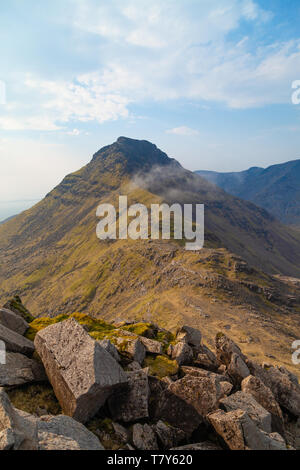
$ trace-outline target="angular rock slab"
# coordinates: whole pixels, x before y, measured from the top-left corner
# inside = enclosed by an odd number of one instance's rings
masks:
[[[0,308],[0,324],[5,327],[21,335],[24,335],[27,330],[29,326],[27,322],[20,316],[16,314],[10,310],[2,308],[1,310]]]
[[[0,387],[12,387],[22,385],[29,383],[47,381],[47,377],[44,368],[42,364],[21,354],[15,353],[6,353],[6,365],[0,365]]]
[[[241,410],[237,410],[226,413],[222,410],[218,410],[208,415],[208,418],[218,435],[221,436],[227,445],[231,450],[287,450],[285,442],[279,434],[275,433],[266,433],[256,426],[247,413]]]
[[[176,345],[171,348],[171,355],[172,359],[175,359],[179,366],[180,365],[187,365],[192,363],[193,361],[193,351],[191,347],[186,343],[184,342],[178,342]]]
[[[30,340],[11,330],[0,324],[0,341],[4,342],[6,349],[6,351],[19,353],[28,356],[32,356],[35,350],[34,344]]]
[[[140,339],[143,344],[145,347],[147,353],[151,354],[155,354],[159,355],[163,354],[163,344],[158,341],[148,338],[140,336]]]
[[[272,422],[272,431],[275,431],[282,435],[285,433],[284,428],[284,422],[282,412],[279,405],[270,389],[264,385],[262,381],[258,378],[251,375],[242,381],[241,385],[242,391],[252,395],[257,402],[271,414]]]
[[[156,425],[152,427],[155,432],[160,443],[164,449],[169,449],[180,444],[180,443],[186,439],[186,434],[180,429],[166,424],[162,421],[158,421]]]
[[[65,414],[74,418],[81,422],[85,422],[92,418],[104,404],[109,396],[121,385],[127,383],[127,375],[111,355],[100,346],[98,342],[92,339],[81,325],[72,318],[63,322],[52,325],[39,332],[35,338],[35,346],[44,366],[57,398]]]
[[[196,329],[189,326],[184,326],[178,331],[177,336],[177,341],[184,342],[194,347],[200,347],[201,345],[202,335],[200,331]]]
[[[148,418],[149,414],[148,407],[148,403],[150,391],[148,381],[148,376],[145,370],[140,370],[127,373],[128,381],[128,385],[127,389],[121,390],[114,393],[108,400],[109,408],[113,419],[117,421],[128,422],[133,422],[141,419]]]
[[[253,396],[245,392],[239,391],[225,398],[220,400],[220,406],[226,408],[224,409],[228,412],[236,410],[241,410],[245,411],[255,424],[264,431],[270,434],[272,430],[271,425],[271,417],[270,413],[266,410],[255,400]]]
[[[158,450],[158,445],[156,437],[154,432],[151,427],[147,424],[143,425],[138,423],[133,426],[132,435],[132,441],[134,446],[139,450]]]

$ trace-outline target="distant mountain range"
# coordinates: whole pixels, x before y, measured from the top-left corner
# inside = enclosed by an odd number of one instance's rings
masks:
[[[253,203],[265,209],[271,214],[283,223],[290,225],[300,226],[300,159],[281,164],[273,165],[265,169],[264,168],[254,167],[242,172],[238,172],[226,173],[200,170],[195,172],[208,181],[217,185],[228,193]]]

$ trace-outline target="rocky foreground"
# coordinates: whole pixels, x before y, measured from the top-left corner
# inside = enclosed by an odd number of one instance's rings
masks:
[[[175,335],[151,323],[107,323],[82,314],[64,315],[54,318],[33,319],[17,296],[0,309],[0,340],[6,344],[6,364],[0,366],[0,450],[102,450],[106,449],[153,450],[185,449],[196,450],[286,450],[300,447],[300,388],[297,377],[284,368],[255,363],[244,355],[238,345],[221,332],[216,336],[215,353],[203,344],[201,331],[184,325]],[[43,405],[33,408],[42,386],[45,391]]]

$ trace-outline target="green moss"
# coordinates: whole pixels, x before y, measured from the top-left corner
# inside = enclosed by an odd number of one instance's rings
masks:
[[[33,384],[29,385],[25,385],[17,388],[18,389],[6,390],[6,391],[12,403],[16,408],[24,411],[31,414],[36,414],[38,409],[38,408],[45,409],[48,414],[57,415],[61,413],[61,408],[55,396],[54,392],[52,388],[49,384]]]
[[[124,448],[124,444],[120,440],[116,434],[113,428],[112,424],[112,420],[109,418],[102,418],[96,417],[86,424],[86,427],[97,436],[100,440],[105,449],[110,450],[115,450]]]
[[[124,330],[129,331],[137,335],[147,337],[151,336],[151,334],[153,334],[154,327],[153,326],[151,323],[134,323],[136,324],[127,325],[121,328]]]
[[[43,317],[36,319],[30,323],[29,328],[26,333],[26,337],[32,341],[33,341],[37,332],[49,326],[63,321],[69,318],[74,318],[78,323],[87,327],[89,334],[96,339],[102,339],[106,337],[114,328],[111,324],[107,323],[100,319],[95,319],[85,314],[81,313],[73,313],[75,314],[67,315],[63,314],[53,318],[47,317]]]
[[[149,367],[150,374],[161,378],[168,376],[176,375],[179,369],[177,362],[171,360],[165,356],[160,356],[152,357],[150,356],[145,359],[144,363],[144,367]]]
[[[6,303],[4,307],[10,309],[15,312],[20,314],[24,319],[25,321],[29,323],[33,321],[35,319],[34,318],[22,303],[22,302],[19,296],[15,296],[15,297],[11,299]]]

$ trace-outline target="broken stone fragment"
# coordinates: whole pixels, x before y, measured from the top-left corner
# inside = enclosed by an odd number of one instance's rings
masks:
[[[184,326],[180,328],[181,329],[177,332],[177,336],[176,338],[178,342],[184,342],[194,347],[200,347],[202,338],[201,332],[198,330],[189,326]]]
[[[285,432],[284,429],[284,422],[282,412],[273,394],[269,388],[265,386],[261,380],[257,377],[251,375],[244,379],[241,384],[242,391],[252,395],[257,402],[265,409],[271,414],[272,427],[272,431],[277,432],[283,436]]]
[[[278,433],[271,433],[269,434],[261,430],[251,419],[245,411],[241,410],[236,410],[226,413],[222,410],[218,410],[208,415],[208,418],[215,430],[231,450],[286,450],[286,445],[284,440]]]
[[[157,436],[159,442],[164,449],[169,449],[179,444],[186,439],[186,434],[180,429],[167,424],[160,420],[157,424],[153,426],[153,428]]]
[[[141,419],[148,418],[149,414],[148,406],[149,394],[148,376],[145,370],[138,370],[140,371],[129,372],[127,373],[128,381],[128,386],[120,391],[117,391],[109,398],[108,403],[111,414],[114,420],[120,421],[125,423],[128,422],[133,422]]]
[[[147,353],[151,354],[155,354],[160,355],[163,353],[163,344],[158,341],[144,337],[140,336],[140,338],[139,338],[143,344],[145,348]]]
[[[264,431],[268,433],[272,433],[271,422],[271,417],[270,413],[266,410],[255,400],[253,396],[245,392],[238,391],[232,395],[220,400],[220,407],[224,408],[228,412],[233,411],[239,409],[245,411],[255,424]]]
[[[29,383],[46,381],[48,380],[43,366],[42,364],[21,354],[8,352],[6,355],[6,365],[0,365],[0,387],[14,387],[19,385],[23,385]]]
[[[19,315],[16,314],[10,310],[6,309],[2,308],[4,309],[0,309],[0,324],[5,327],[21,335],[24,335],[27,330],[29,326],[27,322]]]
[[[234,353],[241,357],[245,362],[246,357],[243,355],[241,350],[237,344],[235,343],[223,333],[218,333],[216,336],[215,345],[216,343],[216,352],[217,360],[228,367],[231,361],[232,354]]]
[[[138,423],[133,426],[132,433],[132,441],[134,446],[139,450],[158,450],[158,445],[156,437],[154,432],[151,427],[147,424],[142,425]]]
[[[33,343],[29,340],[21,335],[9,329],[2,325],[0,325],[0,341],[3,341],[8,352],[13,352],[23,354],[30,357],[34,352],[35,348]]]
[[[102,339],[104,340],[99,340],[98,342],[102,348],[106,350],[117,362],[120,362],[120,357],[117,348],[112,344],[110,340],[106,339]]]
[[[92,418],[104,404],[109,396],[119,387],[127,383],[127,376],[120,366],[111,355],[100,346],[98,342],[91,338],[84,328],[72,318],[63,322],[54,324],[37,333],[35,340],[35,346],[44,366],[57,398],[65,414],[74,418],[81,422],[85,422]]]
[[[231,360],[228,366],[227,371],[228,375],[233,379],[234,383],[238,386],[240,386],[242,380],[250,375],[250,372],[245,362],[242,358],[242,357],[235,353],[232,353],[231,358]]]
[[[217,371],[219,367],[219,363],[215,355],[209,348],[204,345],[199,346],[196,351],[196,356],[194,360],[194,365],[198,367],[202,368],[216,372]]]
[[[178,342],[177,344],[172,347],[171,355],[172,359],[175,359],[179,366],[180,365],[187,365],[192,363],[193,361],[193,351],[191,347],[186,343],[182,342]]]

